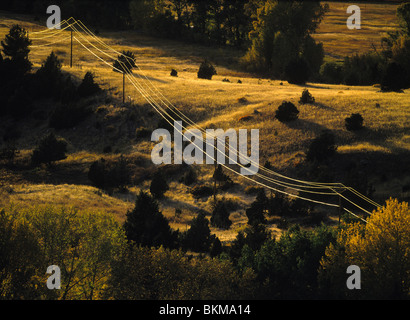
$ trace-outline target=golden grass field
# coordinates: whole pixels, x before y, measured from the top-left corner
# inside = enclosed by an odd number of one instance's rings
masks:
[[[401,168],[388,163],[393,159],[408,156],[410,151],[410,90],[400,93],[381,93],[377,86],[356,87],[311,83],[302,86],[290,85],[286,81],[262,79],[233,68],[241,53],[233,50],[206,47],[168,40],[155,39],[132,32],[102,32],[100,36],[103,41],[117,50],[131,50],[136,54],[139,70],[134,69],[134,76],[144,74],[152,81],[140,80],[143,86],[153,84],[169,101],[202,127],[246,129],[258,128],[260,132],[260,165],[268,159],[276,169],[291,176],[304,157],[308,143],[324,129],[331,129],[336,135],[339,153],[355,162],[365,158],[376,167],[375,174],[390,172],[386,181],[373,180],[376,189],[375,198],[385,199],[390,196],[401,197],[401,185],[410,182],[410,178],[400,175]],[[0,186],[0,203],[4,205],[51,204],[73,206],[84,209],[110,211],[123,222],[126,211],[133,208],[135,196],[140,189],[149,190],[149,180],[130,187],[128,193],[115,192],[109,195],[91,186],[87,178],[87,171],[92,162],[102,157],[115,159],[121,152],[130,160],[142,165],[142,171],[150,167],[150,151],[154,144],[148,140],[136,141],[134,137],[135,129],[141,126],[154,129],[158,117],[140,94],[127,82],[126,87],[127,104],[122,104],[122,76],[97,59],[74,41],[73,69],[69,67],[70,47],[69,32],[64,31],[60,33],[64,40],[51,46],[32,48],[30,58],[36,70],[52,50],[63,60],[63,70],[80,79],[89,69],[95,74],[97,82],[107,91],[107,97],[88,100],[95,110],[91,118],[72,129],[57,132],[69,142],[69,156],[50,169],[43,167],[29,171],[13,172],[7,169],[1,169]],[[373,43],[377,45],[385,32],[393,30],[395,24],[395,5],[382,5],[362,4],[362,30],[351,31],[346,28],[346,5],[342,3],[331,3],[329,12],[315,37],[323,43],[329,59],[339,59],[345,55],[371,50]],[[189,188],[174,178],[170,182],[170,189],[159,205],[173,228],[185,230],[199,208],[210,212],[211,200],[195,200],[189,192]],[[232,227],[227,231],[211,228],[222,241],[232,240],[247,221],[245,210],[255,197],[244,192],[249,181],[229,174],[238,185],[221,195],[237,204],[238,209],[231,213]],[[19,140],[20,155],[17,161],[25,162],[40,137],[49,130],[46,121],[32,120],[22,123],[23,138]],[[0,16],[0,36],[2,40],[12,24],[19,23],[30,31],[45,29],[25,16],[12,15],[2,12]],[[300,111],[298,122],[287,125],[274,120],[274,112],[283,100],[293,101]],[[344,128],[344,119],[354,112],[360,112],[365,120],[366,131],[357,134],[349,132]],[[196,73],[200,63],[206,56],[214,62],[218,73],[211,81],[198,79]],[[196,165],[200,182],[210,183],[214,166]],[[317,99],[315,104],[297,105],[304,87]],[[102,149],[110,144],[116,154],[103,154]],[[51,37],[44,41],[33,41],[33,45],[45,44],[58,39]],[[273,222],[269,228],[277,235],[281,231]],[[247,115],[253,116],[249,122],[242,122],[237,119]],[[178,70],[178,77],[170,77],[171,68]],[[182,210],[182,216],[174,216],[177,208]],[[6,119],[0,133],[10,124]],[[221,82],[226,77],[231,82]]]

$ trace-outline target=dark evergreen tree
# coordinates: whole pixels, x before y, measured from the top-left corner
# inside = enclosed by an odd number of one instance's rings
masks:
[[[220,228],[225,229],[229,229],[232,223],[229,218],[229,213],[223,201],[218,201],[215,205],[211,218],[211,225]]]
[[[165,192],[169,189],[169,187],[161,171],[159,169],[154,175],[153,179],[152,179],[150,187],[150,191],[154,198],[159,199],[163,197]]]
[[[96,161],[92,163],[89,169],[88,175],[88,179],[97,187],[100,188],[104,188],[106,183],[107,170],[106,166],[106,162],[104,158],[100,158],[102,159]]]
[[[101,89],[98,84],[94,81],[94,75],[92,72],[88,71],[85,75],[81,83],[78,88],[78,94],[82,97],[86,97],[100,92],[102,90]]]
[[[23,28],[17,24],[12,26],[8,34],[5,36],[5,40],[0,42],[3,48],[3,53],[10,58],[11,63],[14,65],[14,69],[16,73],[20,74],[24,74],[29,71],[30,71],[32,64],[29,60],[28,55],[30,51],[29,47],[31,43],[29,39],[27,31]]]
[[[210,255],[211,257],[215,257],[221,254],[222,252],[222,245],[220,240],[215,235],[211,245],[210,251]]]
[[[167,220],[159,210],[158,204],[155,199],[143,191],[140,191],[137,197],[134,209],[126,213],[126,220],[124,224],[124,229],[128,240],[144,246],[153,246],[157,247],[162,245],[169,248],[176,248],[177,246],[178,233],[173,231],[170,227]]]
[[[202,211],[196,217],[192,220],[190,229],[185,232],[184,239],[184,247],[193,251],[198,252],[208,252],[211,244],[211,232],[209,228],[209,222]]]
[[[262,224],[266,223],[266,220],[264,216],[266,209],[267,211],[268,203],[268,198],[266,197],[264,189],[260,188],[258,192],[256,199],[246,211],[246,214],[248,218],[248,224],[251,225],[255,225]]]

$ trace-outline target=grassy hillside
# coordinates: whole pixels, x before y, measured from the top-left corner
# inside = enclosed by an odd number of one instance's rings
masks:
[[[371,3],[370,2],[326,2],[329,6],[329,10],[321,24],[314,38],[324,44],[324,48],[328,58],[337,60],[356,53],[364,53],[368,51],[373,50],[373,46],[380,50],[381,38],[386,35],[388,31],[394,31],[398,23],[396,13],[397,4],[391,4],[386,1],[377,3]],[[356,5],[360,7],[361,11],[361,30],[349,30],[346,26],[346,20],[351,15],[346,13],[347,8],[351,5]]]
[[[260,165],[268,160],[276,170],[293,177],[299,176],[308,144],[325,128],[335,132],[339,155],[330,165],[336,180],[343,177],[351,164],[359,164],[368,174],[376,190],[373,198],[381,203],[390,196],[408,199],[409,195],[402,192],[402,187],[410,183],[409,157],[410,153],[410,90],[400,93],[381,93],[377,86],[357,87],[309,83],[304,86],[290,85],[286,81],[263,79],[234,69],[236,62],[242,53],[230,50],[191,45],[175,41],[150,38],[131,31],[123,32],[100,32],[101,39],[119,51],[130,50],[135,53],[138,65],[151,82],[175,106],[204,128],[258,128],[260,132]],[[4,165],[0,172],[0,201],[2,205],[44,204],[49,203],[109,211],[122,222],[126,212],[133,207],[135,196],[140,189],[149,190],[150,176],[156,168],[150,161],[150,151],[154,144],[148,138],[138,139],[135,134],[139,127],[154,130],[160,118],[129,82],[126,86],[127,103],[122,104],[122,76],[97,59],[74,41],[73,69],[69,67],[70,49],[69,32],[63,31],[60,38],[53,37],[32,43],[39,45],[60,41],[51,46],[32,48],[30,56],[35,71],[52,50],[63,60],[63,70],[80,80],[89,69],[95,74],[97,81],[106,92],[87,101],[93,110],[93,114],[75,128],[57,131],[69,144],[68,158],[58,162],[52,167],[31,168],[27,165],[30,154],[41,136],[49,131],[46,110],[36,118],[15,123],[9,118],[1,119],[0,136],[4,135],[10,127],[17,126],[22,133],[16,145],[20,152],[12,169]],[[316,37],[323,42],[330,59],[339,59],[347,54],[370,49],[372,43],[379,43],[382,34],[395,26],[395,5],[362,5],[363,30],[349,31],[345,25],[347,17],[344,6],[330,3],[331,9]],[[189,192],[190,188],[180,182],[181,168],[168,165],[167,174],[170,189],[159,205],[173,228],[185,229],[198,210],[211,211],[212,197],[196,200]],[[134,185],[125,192],[106,193],[92,186],[86,175],[91,163],[103,157],[109,160],[116,160],[121,154],[134,164],[133,179]],[[247,221],[245,210],[254,199],[254,194],[247,192],[252,185],[244,179],[230,174],[237,185],[219,195],[231,200],[233,207],[230,218],[234,223],[229,231],[211,229],[223,241],[232,240]],[[1,13],[0,38],[4,37],[11,25],[19,23],[30,31],[45,29],[27,17]],[[275,111],[284,99],[296,104],[300,112],[298,121],[288,124],[283,124],[274,119]],[[198,79],[196,73],[200,63],[206,57],[215,62],[217,74],[211,81]],[[344,128],[344,119],[355,112],[361,112],[366,129],[358,133],[351,133]],[[213,165],[194,166],[198,176],[198,184],[211,184]],[[297,105],[303,88],[307,88],[316,99],[315,104]],[[277,216],[270,219],[270,229],[277,234],[281,232]],[[337,212],[321,209],[332,214],[326,221],[330,223],[337,218]],[[178,70],[178,77],[170,77],[171,68]],[[240,122],[240,118],[247,115],[253,117],[247,122]],[[182,209],[182,215],[175,215],[175,209]],[[108,145],[113,152],[103,153]],[[134,75],[139,76],[142,71],[134,70]],[[44,105],[52,103],[45,100]]]

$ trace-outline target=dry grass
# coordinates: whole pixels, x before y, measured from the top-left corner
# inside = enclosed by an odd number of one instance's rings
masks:
[[[329,58],[336,59],[343,59],[344,56],[348,56],[357,53],[364,53],[373,49],[373,45],[380,49],[380,42],[382,37],[386,36],[387,32],[392,31],[397,27],[398,23],[396,16],[396,10],[398,5],[389,3],[384,4],[380,3],[376,4],[361,1],[363,2],[324,2],[329,4],[329,11],[322,22],[314,38],[324,44],[325,51]],[[351,15],[346,13],[347,8],[351,5],[358,5],[361,10],[361,30],[349,30],[346,26],[346,20]]]
[[[292,174],[295,165],[303,159],[307,144],[324,129],[331,129],[336,135],[340,153],[347,155],[361,153],[379,153],[387,155],[395,155],[410,151],[409,127],[410,123],[410,90],[400,93],[381,93],[377,87],[352,87],[341,85],[308,84],[304,86],[291,85],[285,82],[262,79],[231,69],[240,54],[232,51],[184,44],[174,41],[164,41],[141,36],[131,32],[102,32],[102,40],[119,51],[130,50],[136,53],[137,63],[143,71],[133,70],[137,80],[143,73],[149,80],[139,80],[141,85],[147,88],[152,84],[174,105],[204,128],[258,128],[260,132],[260,164],[268,160],[279,170]],[[81,79],[87,70],[94,72],[97,81],[108,93],[106,98],[89,101],[96,110],[92,117],[75,128],[57,132],[69,142],[69,157],[58,164],[57,171],[72,168],[55,184],[29,179],[32,175],[45,177],[50,173],[45,169],[20,176],[2,172],[1,204],[12,202],[19,204],[31,203],[38,204],[52,203],[72,205],[77,207],[102,209],[114,213],[121,222],[131,206],[139,189],[149,189],[149,181],[144,181],[132,188],[128,194],[107,195],[88,185],[86,174],[90,164],[101,157],[117,157],[120,152],[143,163],[142,170],[146,168],[153,145],[149,140],[136,141],[133,135],[137,127],[144,126],[153,130],[159,118],[138,91],[128,82],[126,88],[128,104],[122,106],[122,77],[82,48],[78,43],[74,44],[74,67],[69,69],[69,32],[61,32],[67,39],[50,47],[33,48],[29,56],[36,69],[53,49],[64,62],[63,70]],[[315,37],[322,42],[330,57],[338,59],[347,54],[371,49],[371,43],[379,43],[382,34],[395,26],[395,5],[379,5],[361,4],[363,30],[349,31],[345,25],[347,17],[345,4],[330,3],[330,12]],[[192,197],[187,186],[180,184],[176,178],[170,182],[170,189],[160,203],[161,209],[173,228],[184,230],[200,208],[210,212],[211,199],[197,200]],[[211,229],[221,240],[230,241],[246,223],[245,209],[255,197],[245,194],[244,190],[248,184],[244,179],[232,176],[240,185],[220,195],[238,202],[238,209],[230,213],[234,224],[229,231]],[[47,124],[35,121],[26,123],[22,126],[23,136],[19,143],[23,158],[27,158],[41,135],[48,131]],[[299,120],[290,124],[284,124],[274,120],[274,112],[283,100],[293,101],[300,111]],[[18,22],[30,30],[43,29],[24,18],[3,14],[0,29],[0,38],[4,37],[11,25]],[[200,62],[206,57],[221,64],[215,65],[218,73],[211,81],[198,79],[196,75]],[[354,112],[360,112],[365,120],[366,131],[359,133],[350,133],[344,127],[344,119]],[[298,105],[298,101],[305,86],[315,98],[316,104]],[[213,166],[198,166],[201,183],[210,183]],[[118,150],[116,155],[103,154],[102,150],[107,144]],[[390,188],[398,192],[397,184],[384,183],[380,188]],[[252,120],[245,122],[238,121],[241,117],[252,114]],[[274,234],[279,234],[280,230],[273,223],[270,227]],[[178,70],[178,77],[170,77],[171,68]],[[182,209],[182,216],[175,217],[175,208]],[[231,82],[222,82],[227,77]]]

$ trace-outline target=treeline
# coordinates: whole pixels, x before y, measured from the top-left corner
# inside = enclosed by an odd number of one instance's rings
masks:
[[[269,77],[287,80],[291,83],[302,84],[309,80],[330,83],[353,85],[368,85],[379,84],[384,91],[399,91],[410,86],[409,30],[410,20],[410,3],[404,3],[398,6],[397,15],[399,22],[398,30],[390,33],[383,40],[382,50],[346,57],[342,63],[324,63],[324,51],[322,43],[317,43],[313,36],[329,9],[328,5],[318,1],[234,0],[211,0],[205,1],[183,0],[150,0],[112,1],[74,0],[69,2],[55,2],[61,7],[63,18],[76,17],[98,31],[98,28],[119,29],[134,29],[157,36],[210,45],[230,46],[243,50],[244,55],[240,62],[244,69]],[[46,1],[10,1],[2,4],[2,9],[38,14],[46,18]]]
[[[409,299],[410,269],[409,251],[410,215],[408,204],[390,200],[370,217],[367,224],[359,223],[343,223],[338,230],[323,226],[307,231],[296,226],[289,229],[277,240],[267,234],[256,242],[258,232],[250,230],[240,233],[232,245],[222,248],[221,252],[213,257],[202,254],[195,257],[181,249],[172,249],[146,241],[164,239],[168,228],[155,229],[149,224],[142,234],[137,231],[144,222],[131,219],[131,215],[148,216],[166,226],[167,222],[157,213],[143,211],[140,201],[150,203],[151,199],[143,199],[140,194],[134,210],[129,213],[124,224],[119,224],[110,214],[98,212],[85,212],[74,209],[52,207],[22,208],[12,207],[0,211],[0,299],[122,299],[357,299]],[[347,267],[354,264],[361,268],[361,290],[349,290],[346,285]],[[45,272],[50,264],[59,266],[61,273],[61,290],[47,290],[46,282],[49,275]]]

